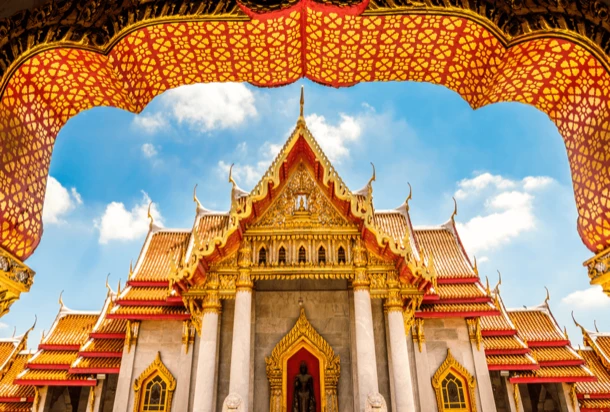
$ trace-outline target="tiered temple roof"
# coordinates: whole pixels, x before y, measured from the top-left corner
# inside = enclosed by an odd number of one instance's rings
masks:
[[[95,386],[97,379],[89,374],[75,374],[70,372],[71,365],[77,359],[81,346],[88,340],[90,333],[99,317],[100,312],[80,311],[71,310],[64,306],[60,298],[60,310],[48,334],[43,338],[38,346],[38,350],[27,362],[26,369],[19,373],[14,382],[19,385],[54,386]]]
[[[580,405],[581,412],[610,412],[610,333],[603,333],[596,331],[587,330],[575,321],[576,325],[580,328],[583,335],[583,340],[585,347],[578,350],[578,352],[585,360],[587,365],[597,378],[596,382],[576,383],[576,392]]]
[[[18,386],[13,383],[16,377],[22,370],[32,355],[26,348],[30,330],[23,335],[16,337],[0,339],[0,411],[30,411],[33,402],[36,394],[34,386]]]
[[[509,309],[508,314],[510,319],[517,327],[519,337],[527,343],[533,357],[540,367],[533,370],[516,372],[509,380],[513,383],[584,382],[591,382],[596,380],[595,374],[586,366],[584,359],[572,348],[566,332],[562,330],[552,314],[548,303],[549,299],[548,295],[543,304],[531,308]]]

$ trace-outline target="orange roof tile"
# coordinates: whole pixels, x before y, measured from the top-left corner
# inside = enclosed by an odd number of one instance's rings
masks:
[[[473,313],[492,312],[497,310],[492,304],[488,303],[475,303],[453,304],[435,304],[422,304],[420,308],[420,312],[426,313],[426,312],[449,313]]]
[[[197,216],[194,228],[194,232],[197,237],[199,243],[204,247],[213,238],[221,236],[228,226],[229,222],[229,215],[222,213],[205,213]]]
[[[107,353],[105,352],[114,353],[122,353],[124,343],[124,339],[93,339],[88,342],[81,348],[81,352],[96,352]]]
[[[124,291],[118,299],[126,301],[165,301],[169,294],[168,287],[129,287]]]
[[[87,375],[72,374],[65,370],[36,370],[28,369],[17,376],[16,381],[20,384],[27,384],[27,381],[83,381],[96,382],[95,378],[91,378]]]
[[[431,252],[433,255],[435,268],[439,279],[448,278],[472,278],[477,276],[454,235],[448,228],[443,226],[443,227],[429,229],[415,228],[414,233],[421,252],[421,256],[428,256]]]
[[[45,345],[81,345],[86,342],[93,327],[98,319],[99,313],[94,314],[88,313],[68,312],[64,314],[60,313],[60,318],[54,324],[50,332],[41,343]]]
[[[133,275],[130,281],[167,281],[170,270],[172,261],[177,262],[181,260],[187,248],[191,232],[185,231],[160,230],[156,232],[151,232],[144,246]]]
[[[597,411],[604,409],[610,409],[610,399],[583,399],[579,400],[581,412],[584,409]]]
[[[12,339],[4,341],[0,341],[0,365],[4,364],[8,358],[12,355],[18,343],[19,342],[13,339]]]
[[[540,369],[529,371],[521,371],[515,374],[515,378],[573,378],[577,379],[580,378],[594,378],[594,376],[585,366],[569,366],[549,367],[541,366]]]
[[[105,318],[102,322],[98,328],[92,332],[103,334],[125,333],[127,324],[127,319],[111,319]]]
[[[16,356],[13,362],[0,381],[0,398],[29,398],[35,396],[35,390],[33,386],[27,386],[15,385],[13,382],[17,375],[22,372],[27,362],[31,355],[28,353],[21,353]]]
[[[32,404],[31,402],[0,402],[0,412],[31,412]]]
[[[409,245],[417,254],[417,249],[414,241],[410,233],[410,226],[405,213],[408,213],[404,205],[400,209],[388,211],[376,211],[374,215],[374,225],[380,232],[384,233],[395,241],[395,242],[404,247],[403,241],[409,232]]]
[[[489,366],[524,366],[528,365],[536,368],[537,363],[530,355],[526,354],[517,354],[515,355],[486,355],[486,361]]]
[[[515,336],[483,336],[483,343],[486,350],[519,350],[528,349],[524,342],[519,339]]]
[[[527,342],[534,341],[542,341],[546,342],[555,341],[565,341],[566,337],[558,327],[547,310],[535,308],[528,310],[508,310],[509,318],[516,324],[520,336],[524,337]]]
[[[486,298],[487,296],[485,292],[478,284],[474,283],[468,283],[464,284],[439,284],[436,290],[438,294],[441,299],[457,299],[480,298]]]
[[[606,334],[602,335],[598,334],[594,334],[597,336],[595,338],[595,342],[599,349],[603,352],[604,356],[610,360],[610,336]]]
[[[188,311],[183,306],[119,306],[114,308],[109,316],[151,316],[149,315],[162,316],[189,315]]]
[[[577,393],[582,394],[609,394],[610,398],[610,373],[603,365],[595,352],[591,349],[586,349],[582,350],[579,350],[579,354],[585,359],[586,365],[593,373],[597,378],[597,382],[580,382],[576,384]]]
[[[534,347],[530,348],[533,356],[539,362],[566,361],[581,361],[582,359],[574,350],[566,346],[559,347]]]
[[[502,331],[515,330],[514,326],[512,325],[507,317],[503,315],[498,316],[481,316],[481,327],[483,331]]]
[[[39,365],[69,365],[77,358],[78,354],[76,350],[65,351],[49,350],[40,350],[30,359],[29,363]]]
[[[120,368],[121,362],[121,358],[115,358],[95,357],[89,358],[81,357],[76,360],[72,366],[71,372],[78,372],[78,369],[116,369]]]

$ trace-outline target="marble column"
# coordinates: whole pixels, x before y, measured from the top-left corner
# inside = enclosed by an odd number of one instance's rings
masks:
[[[206,295],[203,305],[203,313],[200,330],[198,358],[196,373],[195,391],[193,403],[193,412],[213,412],[214,408],[215,393],[215,381],[217,373],[217,358],[219,318],[221,309],[221,305],[218,293],[219,283],[217,274],[211,272],[208,276],[206,290]]]
[[[250,377],[251,353],[251,338],[252,292],[253,285],[250,274],[251,270],[251,248],[248,241],[244,241],[240,247],[238,264],[239,268],[239,274],[236,283],[236,289],[231,357],[230,374],[229,395],[225,400],[225,407],[229,401],[234,404],[239,396],[243,412],[248,412],[249,408]]]
[[[390,290],[390,294],[386,302],[391,358],[391,370],[394,386],[394,395],[397,412],[408,412],[416,410],[411,375],[411,371],[409,359],[409,354],[407,346],[407,337],[404,324],[402,299],[400,298],[398,290]]]
[[[370,293],[370,283],[366,269],[366,253],[360,240],[353,248],[353,260],[355,267],[355,278],[353,282],[356,346],[356,350],[358,381],[358,389],[359,407],[360,411],[365,411],[369,400],[369,395],[374,396],[379,394],[375,347],[373,322]]]

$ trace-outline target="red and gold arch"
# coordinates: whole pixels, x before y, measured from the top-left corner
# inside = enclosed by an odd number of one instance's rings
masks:
[[[578,215],[578,231],[584,243],[596,256],[588,263],[590,280],[610,290],[610,71],[610,16],[608,4],[601,0],[476,0],[271,0],[181,0],[129,1],[56,0],[0,20],[0,238],[4,311],[31,283],[32,273],[21,263],[35,251],[42,235],[41,217],[49,165],[56,136],[63,125],[79,112],[95,106],[114,106],[137,113],[161,92],[181,85],[202,82],[244,82],[267,87],[285,85],[304,77],[328,86],[341,87],[369,81],[423,81],[443,85],[459,93],[474,109],[503,100],[529,103],[549,115],[564,139],[571,168]]]

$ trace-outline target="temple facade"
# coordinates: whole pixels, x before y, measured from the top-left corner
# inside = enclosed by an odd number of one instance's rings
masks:
[[[376,210],[372,199],[375,173],[363,188],[354,192],[345,185],[307,128],[302,109],[295,130],[252,192],[241,190],[231,175],[231,206],[228,212],[213,212],[202,206],[195,195],[196,212],[191,229],[160,228],[151,217],[149,234],[125,285],[114,290],[107,284],[107,298],[93,311],[68,309],[61,297],[57,317],[34,351],[26,351],[29,333],[0,341],[0,411],[71,412],[182,412],[267,411],[274,412],[429,411],[490,412],[544,411],[575,412],[610,411],[610,335],[582,328],[586,347],[576,350],[552,314],[550,296],[534,308],[506,309],[500,294],[501,280],[493,287],[481,281],[476,263],[470,260],[460,240],[453,213],[447,222],[434,227],[414,227],[409,216],[409,197],[394,210]]]

